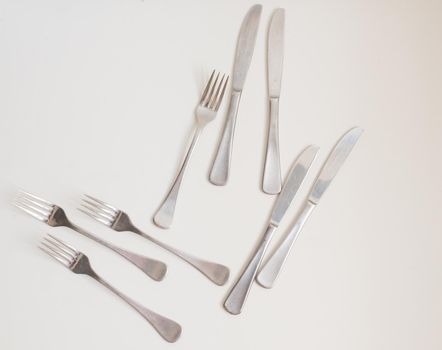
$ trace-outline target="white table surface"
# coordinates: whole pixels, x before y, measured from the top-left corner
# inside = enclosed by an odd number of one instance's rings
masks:
[[[217,118],[203,133],[183,183],[173,228],[167,231],[156,228],[151,220],[179,165],[194,121],[192,112],[210,71],[215,68],[230,73],[240,24],[252,1],[116,1],[4,0],[0,2],[0,192],[1,228],[0,349],[229,349],[438,350],[442,348],[442,216],[440,212],[442,131],[441,83],[442,79],[442,2],[434,0],[339,1],[262,1],[264,7],[254,54],[239,110],[230,181],[226,187],[214,187],[206,179],[225,117],[225,102]],[[254,285],[242,315],[233,317],[222,309],[222,302],[265,227],[274,199],[259,190],[267,122],[265,59],[265,38],[271,12],[277,7],[286,8],[286,48],[280,112],[280,139],[283,173],[303,148],[313,143],[322,147],[316,163],[282,224],[277,239],[282,236],[295,215],[319,167],[338,138],[351,127],[360,125],[366,130],[300,236],[274,289],[266,290]],[[43,233],[52,232],[88,254],[97,271],[125,293],[162,314],[181,322],[184,331],[180,340],[172,346],[161,339],[144,320],[120,300],[87,277],[71,274],[35,248]],[[64,207],[73,220],[112,242],[167,262],[169,273],[162,283],[153,282],[117,255],[64,228],[50,228],[18,211],[9,204],[18,188],[30,191]],[[127,211],[141,228],[172,245],[231,267],[231,277],[227,285],[220,288],[171,255],[129,233],[115,233],[76,212],[82,192],[95,195]]]

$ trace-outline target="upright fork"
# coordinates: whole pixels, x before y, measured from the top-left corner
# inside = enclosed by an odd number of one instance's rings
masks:
[[[217,73],[215,78],[215,71],[213,71],[203,93],[195,112],[196,118],[196,126],[192,140],[186,155],[179,171],[170,190],[157,211],[153,219],[156,225],[162,228],[169,228],[172,223],[179,190],[183,177],[185,169],[191,156],[191,154],[204,127],[210,122],[215,119],[218,110],[222,101],[228,80],[228,76],[223,75],[219,81],[220,73]]]
[[[203,260],[181,251],[170,246],[143,232],[134,225],[126,213],[105,202],[88,195],[84,195],[88,198],[83,199],[82,208],[79,208],[80,211],[114,230],[119,232],[124,231],[129,231],[137,234],[172,253],[179,257],[197,269],[217,285],[222,285],[227,282],[229,275],[229,271],[227,267],[219,264]]]
[[[48,237],[44,237],[39,248],[76,274],[84,274],[91,277],[103,285],[125,301],[153,326],[156,331],[168,342],[175,342],[179,337],[181,333],[181,326],[177,323],[169,319],[157,314],[141,305],[119,291],[99,276],[91,267],[88,257],[84,254],[78,251],[73,247],[49,234]]]
[[[35,218],[53,227],[63,226],[71,229],[114,251],[132,263],[153,279],[157,281],[162,280],[167,270],[167,266],[162,262],[142,256],[132,252],[122,249],[75,225],[70,221],[62,208],[45,200],[27,192],[20,192],[13,204]]]

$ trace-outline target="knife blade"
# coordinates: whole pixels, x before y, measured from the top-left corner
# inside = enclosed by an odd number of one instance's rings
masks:
[[[244,19],[242,23],[237,43],[232,76],[232,88],[230,100],[223,132],[209,177],[211,183],[221,186],[226,184],[228,179],[230,167],[235,125],[241,96],[241,95],[254,50],[259,23],[262,10],[262,6],[258,4],[251,7]]]
[[[267,143],[262,182],[262,188],[265,193],[272,194],[278,194],[281,190],[281,172],[279,146],[279,100],[281,89],[281,85],[283,65],[284,37],[285,10],[280,8],[276,10],[273,14],[269,28],[268,36],[267,55],[268,90],[269,100],[269,123]]]
[[[272,212],[270,222],[271,225],[278,227],[280,222],[291,203],[296,193],[300,187],[319,149],[317,146],[313,145],[306,148],[295,163],[290,171],[282,191],[278,196],[275,202]]]
[[[347,132],[340,140],[333,149],[315,181],[309,197],[310,202],[317,204],[325,191],[350,153],[363,131],[363,129],[356,127]]]
[[[268,67],[268,90],[269,96],[279,98],[280,95],[283,65],[284,41],[284,33],[285,13],[284,9],[281,8],[274,11],[269,28],[268,37],[267,61]]]
[[[225,309],[230,313],[235,315],[241,313],[244,304],[246,300],[252,284],[263,257],[270,241],[281,220],[291,203],[293,198],[301,185],[318,151],[318,146],[308,146],[301,154],[295,162],[291,169],[281,192],[276,201],[265,233],[257,249],[254,253],[245,269],[231,290],[224,303]]]
[[[302,208],[299,215],[287,235],[271,256],[257,276],[257,282],[265,288],[271,288],[278,276],[289,254],[294,242],[305,223],[315,207],[348,156],[362,133],[363,129],[357,127],[350,130],[342,136],[329,155],[318,175]]]
[[[250,8],[243,21],[241,26],[240,33],[238,38],[234,62],[234,67],[232,75],[232,89],[238,91],[242,91],[253,54],[262,10],[262,5],[256,4]]]

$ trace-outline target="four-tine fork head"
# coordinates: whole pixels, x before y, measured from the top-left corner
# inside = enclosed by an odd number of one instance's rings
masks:
[[[87,199],[82,199],[83,203],[81,204],[82,208],[78,208],[78,210],[107,226],[112,227],[112,226],[118,217],[121,211],[114,207],[100,200],[86,194]]]
[[[215,69],[211,75],[203,93],[199,105],[201,107],[205,107],[209,109],[217,112],[219,108],[222,101],[229,77],[224,74],[219,82],[220,73],[218,72],[215,78]]]
[[[39,248],[46,253],[66,267],[72,269],[70,268],[74,265],[81,253],[71,246],[57,238],[49,234],[41,240]]]
[[[35,218],[46,223],[47,223],[56,208],[56,205],[25,191],[21,191],[17,196],[13,202],[13,204]]]

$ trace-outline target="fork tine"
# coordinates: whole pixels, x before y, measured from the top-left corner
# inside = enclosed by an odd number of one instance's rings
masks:
[[[201,98],[200,103],[201,104],[205,101],[207,94],[207,93],[209,90],[213,77],[215,73],[215,70],[213,70],[208,82],[206,85],[206,86]]]
[[[228,75],[225,81],[220,95],[219,95],[215,106],[215,110],[218,111],[219,108],[223,98],[227,85],[229,78],[229,76]],[[224,75],[223,78],[224,80]]]
[[[64,257],[60,258],[60,257],[50,250],[46,248],[43,246],[38,246],[38,248],[53,258],[59,262],[63,265],[69,268],[70,262],[65,259]]]
[[[82,203],[81,202],[81,206],[85,209],[92,213],[97,215],[97,216],[101,217],[110,221],[113,221],[114,217],[114,216],[108,213],[103,211],[99,208],[93,207],[89,205]]]
[[[223,82],[225,75],[223,75],[221,80],[219,84],[218,84],[215,92],[211,99],[208,107],[213,110],[216,104],[216,101],[219,94],[219,92],[223,83]]]
[[[24,211],[35,218],[43,222],[46,222],[48,217],[47,215],[40,214],[35,211],[32,209],[30,209],[26,206],[16,201],[12,203],[15,206]]]
[[[31,199],[24,197],[22,198],[18,198],[17,197],[16,202],[20,203],[37,211],[44,215],[51,215],[49,214],[53,211],[53,207],[48,207],[40,205],[38,202],[35,202]]]
[[[92,218],[98,221],[107,226],[111,226],[112,224],[111,222],[102,218],[97,215],[86,211],[81,208],[77,208],[78,210]]]
[[[52,243],[52,242],[45,238],[44,238],[42,242],[40,242],[41,246],[42,246],[51,251],[52,253],[68,262],[70,264],[74,258],[67,254],[58,247],[47,243]]]
[[[82,206],[87,207],[92,210],[97,212],[105,214],[110,217],[114,217],[116,215],[115,211],[108,208],[109,207],[104,207],[104,206],[98,203],[93,202],[86,199],[82,199],[83,203],[81,203]]]
[[[21,190],[20,193],[24,194],[33,198],[41,202],[50,206],[54,205],[53,204],[37,196],[26,191]]]
[[[218,103],[220,96],[220,92],[223,88],[224,85],[225,87],[225,74],[223,74],[222,78],[219,84],[216,92],[215,95],[214,95],[210,105],[209,108],[216,110],[217,110],[216,107],[218,104]]]
[[[66,249],[70,251],[71,252],[75,255],[79,254],[79,250],[78,252],[74,247],[63,241],[50,234],[48,234],[48,236],[61,245]]]
[[[205,107],[209,107],[209,105],[211,102],[213,98],[215,88],[217,84],[219,77],[220,73],[218,72],[215,80],[213,84],[212,85],[210,92],[204,105]]]
[[[100,204],[105,207],[106,207],[116,212],[120,211],[118,209],[103,201],[89,195],[85,194],[85,196],[94,201]]]

